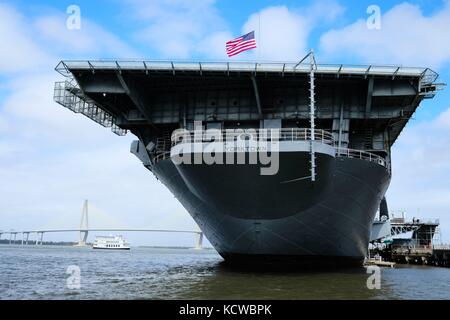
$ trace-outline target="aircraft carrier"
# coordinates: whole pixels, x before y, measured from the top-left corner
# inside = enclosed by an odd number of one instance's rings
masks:
[[[130,132],[139,139],[132,144],[131,151],[175,196],[192,216],[213,246],[226,261],[250,263],[272,262],[293,262],[308,265],[319,263],[325,265],[361,265],[367,252],[372,223],[389,185],[391,177],[391,148],[423,99],[434,97],[438,88],[436,73],[428,68],[413,68],[392,66],[336,65],[317,64],[312,54],[297,63],[131,61],[61,61],[55,69],[66,77],[66,81],[55,83],[54,101],[77,113],[81,113],[120,136]]]

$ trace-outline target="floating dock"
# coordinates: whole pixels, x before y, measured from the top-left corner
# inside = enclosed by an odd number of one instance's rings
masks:
[[[396,264],[395,262],[385,261],[381,260],[381,256],[380,258],[370,258],[365,260],[364,265],[367,266],[372,266],[387,267],[394,268]]]

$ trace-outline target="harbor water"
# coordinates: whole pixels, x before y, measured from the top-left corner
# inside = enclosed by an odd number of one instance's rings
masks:
[[[397,268],[382,268],[380,275],[380,289],[368,289],[367,284],[370,275],[365,268],[347,269],[335,271],[258,271],[231,269],[223,264],[221,257],[213,250],[133,248],[129,251],[100,251],[87,248],[44,246],[20,246],[0,245],[0,299],[42,299],[46,300],[61,299],[450,299],[450,269],[434,267],[397,265]],[[74,276],[78,281],[72,282]]]

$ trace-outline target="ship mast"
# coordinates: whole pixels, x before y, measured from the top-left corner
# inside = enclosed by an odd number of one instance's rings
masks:
[[[309,54],[310,62],[310,131],[311,129],[310,136],[310,152],[311,160],[310,158],[311,170],[311,181],[315,183],[316,177],[316,168],[314,144],[315,142],[315,63],[314,52],[312,48]]]

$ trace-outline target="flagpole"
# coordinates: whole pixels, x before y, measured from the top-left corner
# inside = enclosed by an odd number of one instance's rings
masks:
[[[258,12],[258,22],[259,24],[258,29],[259,27],[258,34],[258,48],[259,46],[258,55],[258,59],[260,63],[261,61],[261,53],[262,49],[261,40],[261,14],[262,13]]]

